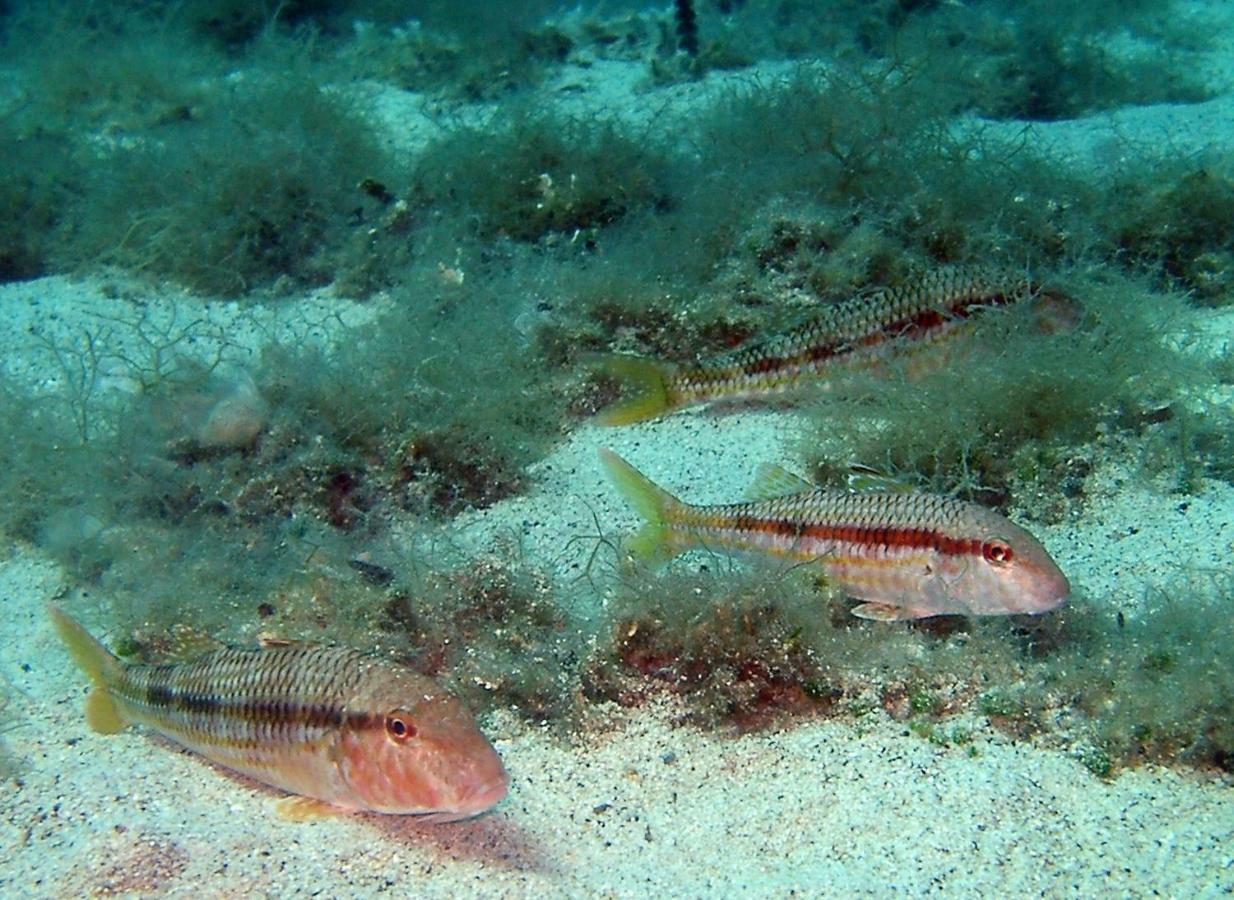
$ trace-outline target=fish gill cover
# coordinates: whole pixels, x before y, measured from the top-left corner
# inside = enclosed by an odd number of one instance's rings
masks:
[[[842,304],[954,267],[1002,266],[1078,299],[1075,327],[1054,330],[1016,309],[990,311],[940,365],[852,372],[797,407],[791,450],[822,483],[859,461],[926,490],[1010,513],[1029,528],[1082,521],[1118,465],[1183,505],[1212,479],[1232,480],[1229,413],[1205,398],[1230,381],[1230,362],[1189,352],[1184,338],[1198,309],[1228,306],[1234,286],[1234,170],[1220,152],[1153,157],[1129,142],[1115,167],[1070,166],[1039,147],[1022,123],[1069,120],[1101,110],[1206,97],[1195,34],[1151,3],[1096,3],[1068,12],[1042,2],[777,4],[751,0],[695,4],[687,38],[680,7],[565,10],[546,3],[515,4],[506,20],[480,15],[486,4],[424,3],[410,21],[395,3],[155,3],[79,14],[41,4],[11,3],[3,35],[9,74],[0,125],[0,274],[7,280],[88,275],[96,298],[73,318],[45,308],[0,385],[4,533],[47,550],[105,609],[129,658],[157,655],[174,623],[190,623],[239,645],[261,631],[372,648],[453,683],[480,712],[500,706],[569,731],[599,703],[638,704],[661,692],[683,696],[698,725],[760,727],[799,715],[892,715],[934,740],[955,741],[974,715],[1010,733],[1074,748],[1100,773],[1145,758],[1230,766],[1231,656],[1227,573],[1183,572],[1127,617],[1116,598],[1083,587],[1063,609],[1032,620],[928,620],[903,626],[852,620],[845,600],[813,570],[686,559],[660,573],[621,564],[612,522],[561,537],[585,562],[568,576],[523,549],[523,525],[478,549],[457,524],[513,498],[534,498],[555,450],[588,435],[591,417],[621,397],[622,385],[590,364],[596,354],[631,354],[685,366],[767,340]],[[598,100],[617,72],[636,83],[618,104]]]

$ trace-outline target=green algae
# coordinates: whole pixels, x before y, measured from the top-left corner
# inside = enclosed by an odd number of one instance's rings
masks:
[[[1061,283],[1083,312],[1079,325],[1063,334],[1042,334],[1026,310],[987,318],[969,343],[934,371],[910,379],[890,365],[890,374],[860,374],[850,380],[841,376],[826,397],[811,409],[818,423],[802,444],[822,468],[851,459],[921,482],[933,490],[1006,503],[1009,496],[1033,497],[1036,505],[1080,494],[1092,451],[1085,446],[1116,429],[1135,430],[1145,447],[1156,446],[1174,468],[1183,466],[1191,451],[1175,445],[1169,414],[1153,426],[1153,411],[1185,404],[1185,395],[1211,378],[1203,360],[1175,349],[1170,328],[1185,317],[1185,298],[1150,291],[1141,283],[1108,275],[1101,279],[1072,278]],[[1150,368],[1142,364],[1146,356],[1157,360]]]
[[[849,618],[841,605],[763,572],[734,577],[672,575],[659,583],[660,596],[679,596],[688,587],[691,603],[648,607],[632,595],[618,605],[613,647],[598,652],[585,679],[593,696],[629,705],[645,702],[649,693],[667,692],[687,697],[691,720],[702,727],[765,727],[805,716],[857,718],[879,709],[931,743],[964,744],[973,738],[974,716],[1004,735],[1049,746],[1080,746],[1076,757],[1099,776],[1141,762],[1179,762],[1229,771],[1231,753],[1229,671],[1234,661],[1226,643],[1228,627],[1212,615],[1228,598],[1228,579],[1197,573],[1163,589],[1162,600],[1134,619],[1109,616],[1082,600],[1039,620],[936,620],[889,629]]]
[[[159,135],[121,153],[101,155],[89,163],[90,178],[81,201],[72,205],[66,263],[103,262],[171,278],[206,294],[239,294],[256,287],[301,287],[327,283],[345,263],[341,258],[358,224],[353,211],[365,201],[357,186],[367,178],[390,181],[396,166],[381,150],[371,126],[354,106],[294,73],[259,73],[255,84],[221,87],[201,102],[191,118],[162,128]],[[239,144],[247,148],[243,156],[228,152]]]

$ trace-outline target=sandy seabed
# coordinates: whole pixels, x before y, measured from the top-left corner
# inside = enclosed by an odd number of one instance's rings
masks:
[[[420,896],[741,896],[922,894],[940,890],[952,895],[1213,896],[1234,890],[1234,790],[1228,779],[1145,766],[1103,782],[1067,752],[1012,741],[979,726],[970,745],[938,748],[879,712],[854,722],[809,721],[782,732],[726,736],[679,726],[680,710],[667,700],[632,711],[599,707],[572,740],[498,712],[483,723],[511,772],[511,794],[494,812],[469,822],[433,826],[397,817],[343,816],[305,824],[290,824],[273,815],[276,793],[133,730],[106,738],[89,732],[82,716],[84,683],[59,646],[41,609],[65,584],[60,567],[26,548],[9,547],[0,574],[6,640],[0,643],[0,670],[17,690],[17,726],[6,736],[10,751],[23,762],[18,781],[4,783],[0,895],[58,897],[127,892],[203,896],[369,895],[394,889]],[[687,415],[637,429],[578,432],[539,468],[535,492],[461,521],[460,533],[481,546],[519,522],[531,553],[543,555],[591,523],[591,512],[620,531],[635,521],[601,477],[594,450],[603,442],[651,467],[685,495],[711,499],[743,482],[750,457],[776,458],[790,416],[757,414],[722,419]],[[1196,533],[1220,536],[1206,551],[1216,563],[1233,535],[1234,491],[1214,483],[1181,513],[1143,488],[1089,510],[1085,523],[1042,530],[1041,537],[1079,588],[1093,596],[1106,595],[1129,577],[1139,584],[1166,577],[1181,553],[1196,554]],[[690,464],[672,451],[685,441],[701,449]],[[578,560],[557,559],[562,574]]]
[[[880,715],[862,723],[810,722],[784,732],[723,737],[673,725],[678,712],[667,702],[599,720],[573,744],[501,714],[485,722],[511,773],[511,795],[492,813],[464,823],[429,825],[398,817],[341,816],[304,824],[287,823],[272,814],[276,792],[218,769],[166,743],[132,731],[107,738],[89,733],[81,715],[82,687],[44,621],[40,605],[61,583],[56,566],[19,551],[0,569],[0,594],[11,624],[0,665],[23,693],[22,726],[9,734],[10,749],[24,759],[21,776],[3,787],[1,895],[58,898],[125,892],[222,897],[374,894],[394,890],[420,896],[742,896],[923,894],[941,889],[952,895],[1213,896],[1234,890],[1234,795],[1228,782],[1145,766],[1102,782],[1067,754],[1015,743],[984,731],[967,747],[940,749]]]

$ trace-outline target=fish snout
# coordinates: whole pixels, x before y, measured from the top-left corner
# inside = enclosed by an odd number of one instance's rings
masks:
[[[1021,589],[1020,593],[1023,613],[1038,614],[1052,610],[1062,605],[1069,598],[1071,591],[1068,580],[1059,567],[1047,556],[1031,565],[1026,566],[1021,580]]]
[[[435,805],[436,811],[427,818],[441,822],[465,820],[484,813],[496,806],[507,794],[508,780],[504,770],[499,767],[496,774],[482,775],[475,773],[465,779],[455,782],[448,791],[444,791]]]
[[[465,816],[477,815],[486,811],[497,805],[506,796],[508,789],[508,781],[503,771],[499,777],[486,782],[482,782],[471,785],[461,794],[455,806],[456,811]]]
[[[441,755],[442,760],[453,761],[441,773],[437,786],[439,797],[438,808],[459,819],[471,817],[489,810],[507,795],[508,777],[499,753],[477,729],[473,731],[469,729],[470,733],[451,742],[453,752]]]

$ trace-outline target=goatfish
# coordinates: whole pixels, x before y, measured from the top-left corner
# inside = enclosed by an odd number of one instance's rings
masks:
[[[75,620],[54,605],[48,608],[55,629],[92,685],[85,707],[86,722],[94,731],[110,734],[137,723],[216,763],[296,796],[281,798],[276,809],[282,817],[300,821],[339,811],[361,811],[419,816],[428,821],[452,821],[478,815],[496,805],[507,793],[507,777],[498,755],[459,700],[435,682],[407,668],[354,649],[280,640],[256,649],[219,649],[182,662],[160,665],[126,663],[110,652]]]
[[[1024,529],[991,510],[956,499],[902,490],[855,491],[819,488],[776,466],[763,469],[748,502],[714,505],[688,505],[664,490],[612,451],[601,450],[602,461],[617,488],[646,522],[640,531],[622,545],[629,555],[655,564],[698,546],[753,551],[821,565],[828,583],[861,603],[851,611],[858,617],[881,621],[909,620],[947,614],[982,615],[1039,614],[1060,606],[1070,594],[1069,582],[1041,544]]]
[[[1038,327],[1048,333],[1072,327],[1078,318],[1078,306],[1068,297],[1056,291],[1039,289],[1025,274],[993,267],[945,267],[925,272],[901,284],[831,306],[822,313],[794,329],[764,342],[691,365],[677,365],[623,354],[596,357],[601,368],[628,384],[630,394],[597,415],[597,421],[606,425],[623,425],[656,418],[691,406],[719,401],[749,401],[826,386],[839,372],[871,368],[888,359],[912,357],[959,335],[982,310],[1029,301]]]

